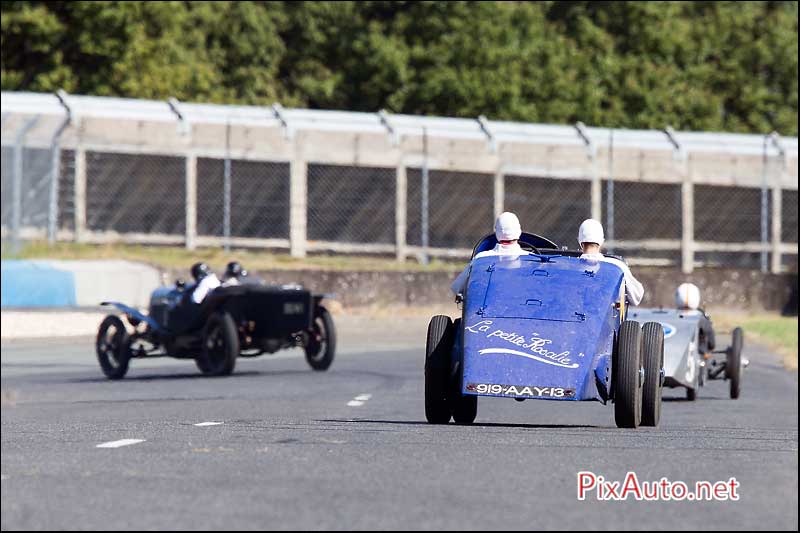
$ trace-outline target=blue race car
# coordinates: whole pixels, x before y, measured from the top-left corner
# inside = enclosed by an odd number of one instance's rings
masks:
[[[569,401],[590,400],[614,403],[616,424],[620,427],[658,426],[664,375],[664,331],[658,322],[641,323],[627,319],[623,271],[618,266],[604,262],[590,262],[580,258],[581,252],[559,250],[555,243],[537,235],[523,233],[518,243],[528,252],[520,256],[485,256],[472,261],[466,292],[456,300],[463,300],[462,317],[453,321],[446,315],[433,316],[428,327],[425,368],[425,410],[428,423],[447,424],[452,417],[456,423],[471,424],[477,415],[477,396],[509,397],[517,400],[540,399]],[[493,248],[497,241],[492,233],[479,242],[471,255]]]

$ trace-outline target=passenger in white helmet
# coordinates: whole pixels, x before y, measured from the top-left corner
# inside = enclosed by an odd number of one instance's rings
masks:
[[[676,290],[675,295],[676,305],[678,309],[687,313],[696,313],[700,315],[699,325],[699,335],[698,342],[700,352],[707,355],[715,349],[715,339],[713,325],[709,316],[700,306],[701,300],[700,291],[698,287],[691,283],[682,283]]]
[[[474,256],[473,261],[482,257],[491,256],[505,256],[512,257],[521,255],[526,252],[521,248],[518,242],[521,235],[521,226],[519,220],[515,214],[508,212],[504,212],[497,217],[495,224],[495,235],[498,242],[493,249],[480,252]],[[458,276],[452,284],[450,289],[456,294],[463,294],[468,280],[471,264],[470,262]]]
[[[644,293],[644,289],[642,285],[632,274],[627,264],[620,260],[603,255],[600,250],[604,242],[604,234],[602,224],[598,221],[594,219],[587,219],[580,226],[578,234],[578,241],[583,253],[580,258],[592,261],[610,263],[616,265],[623,271],[625,284],[626,293],[632,305],[638,305],[642,300]]]

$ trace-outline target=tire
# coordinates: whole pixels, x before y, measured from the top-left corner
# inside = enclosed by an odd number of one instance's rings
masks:
[[[662,399],[662,372],[664,361],[664,331],[662,325],[656,322],[648,322],[643,325],[642,332],[642,356],[645,376],[642,394],[642,416],[641,425],[655,427],[659,425]]]
[[[726,377],[730,382],[730,399],[738,399],[740,395],[741,359],[741,353],[743,345],[743,330],[738,327],[734,329],[732,337],[732,344],[728,351],[726,362],[726,369],[725,371]]]
[[[449,378],[454,337],[453,332],[453,325],[450,317],[443,315],[436,315],[431,320],[428,327],[426,345],[426,353],[424,373],[425,379],[425,411],[427,422],[434,424],[447,424],[452,416],[451,405],[448,401]]]
[[[452,362],[451,368],[455,369],[455,376],[451,376],[452,379],[449,400],[452,417],[455,423],[460,424],[468,425],[473,423],[477,415],[477,403],[478,397],[474,395],[466,395],[462,394],[462,382],[460,378],[463,374],[463,362],[459,354],[455,354],[456,360]],[[458,318],[453,321],[453,342],[455,346],[456,337],[461,330],[462,319]]]
[[[468,425],[473,423],[477,414],[477,396],[473,395],[464,395],[459,390],[451,403],[452,407],[451,410],[454,423]]]
[[[692,402],[696,401],[697,395],[697,390],[693,388],[686,388],[686,397],[688,401]]]
[[[635,428],[640,425],[642,412],[642,393],[640,368],[642,368],[642,331],[639,323],[634,321],[625,321],[620,328],[616,365],[617,367],[615,389],[615,422],[619,428]]]
[[[238,333],[233,317],[228,312],[215,312],[209,317],[203,331],[203,340],[202,353],[196,361],[198,367],[206,376],[224,376],[229,375],[233,372],[240,348]]]
[[[306,360],[314,371],[323,371],[328,369],[332,363],[334,358],[336,346],[336,333],[332,317],[327,309],[322,306],[318,306],[315,312],[315,316],[310,333],[309,340],[305,347]]]
[[[100,366],[106,377],[112,380],[122,379],[126,375],[130,359],[130,339],[123,321],[118,316],[109,315],[101,322],[96,340],[96,352]]]

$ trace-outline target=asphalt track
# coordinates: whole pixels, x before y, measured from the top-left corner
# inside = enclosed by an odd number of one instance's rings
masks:
[[[739,401],[727,400],[727,382],[712,382],[700,391],[698,402],[688,403],[680,390],[666,391],[660,428],[625,430],[614,428],[611,404],[481,399],[475,426],[434,426],[424,423],[422,365],[423,338],[418,327],[398,332],[389,320],[368,329],[340,328],[340,349],[331,371],[311,372],[298,351],[239,362],[233,377],[201,378],[191,361],[162,360],[134,361],[127,378],[120,382],[105,381],[96,365],[91,339],[4,342],[2,346],[2,529],[493,529],[760,529],[798,529],[798,375],[781,369],[776,357],[749,343],[745,351],[750,360]],[[599,501],[592,491],[584,502],[577,499],[577,472],[584,469],[618,482],[631,470],[643,481],[712,481],[738,480],[739,501]],[[111,449],[97,447],[100,443],[140,438],[143,442]]]

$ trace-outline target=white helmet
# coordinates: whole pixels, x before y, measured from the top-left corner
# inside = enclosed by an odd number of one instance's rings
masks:
[[[510,212],[503,212],[497,217],[495,225],[495,234],[498,241],[518,240],[521,235],[521,225],[516,215]]]
[[[579,245],[585,242],[595,243],[602,247],[604,241],[604,233],[602,225],[600,222],[594,219],[587,219],[579,226],[578,239]]]
[[[675,295],[676,304],[679,309],[686,309],[697,310],[700,304],[700,291],[698,287],[691,283],[682,283],[677,289]]]

